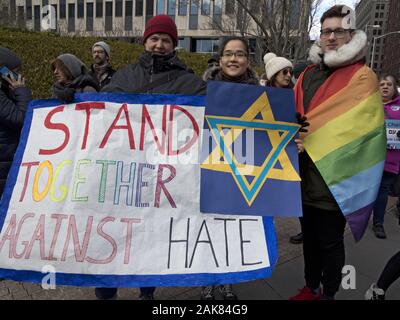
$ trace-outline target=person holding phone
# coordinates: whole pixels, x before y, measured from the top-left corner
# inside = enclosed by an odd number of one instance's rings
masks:
[[[22,64],[20,58],[12,51],[4,47],[0,47],[0,70],[2,70],[0,81],[0,198],[2,196],[6,181],[19,140],[21,128],[22,128],[28,103],[32,100],[31,89],[27,88],[25,78],[20,74],[19,70]]]

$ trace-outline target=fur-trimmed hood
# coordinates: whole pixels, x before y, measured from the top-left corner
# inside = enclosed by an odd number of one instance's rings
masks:
[[[330,51],[327,53],[323,54],[320,44],[320,39],[311,47],[309,55],[309,59],[315,64],[320,64],[323,59],[324,64],[330,68],[344,67],[345,66],[350,65],[366,57],[367,49],[367,36],[363,30],[357,30],[353,36],[352,40],[348,43],[344,45],[337,50]]]

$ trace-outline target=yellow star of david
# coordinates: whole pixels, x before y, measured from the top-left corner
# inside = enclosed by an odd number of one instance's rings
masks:
[[[284,122],[275,120],[268,98],[265,91],[240,118],[206,116],[209,127],[212,128],[211,121],[216,120],[223,120],[234,123],[240,120],[238,125],[233,124],[227,125],[215,121],[214,125],[218,128],[220,140],[211,129],[211,132],[217,145],[201,165],[201,168],[209,170],[222,172],[231,173],[238,186],[249,206],[253,203],[262,187],[267,179],[283,180],[288,181],[300,181],[300,177],[293,166],[284,148],[294,136],[300,126],[292,123]],[[272,146],[272,148],[261,166],[242,164],[238,163],[232,151],[231,146],[242,133],[245,130],[250,128],[239,123],[244,121],[251,122],[251,124],[269,124],[275,128],[268,128],[268,126],[260,126],[253,128],[256,130],[266,131]],[[254,178],[250,184],[245,176],[253,176]],[[282,169],[274,168],[275,164],[279,161]],[[258,114],[261,114],[262,120],[255,119]],[[224,133],[222,128],[229,128],[230,130]],[[291,127],[291,130],[283,129]],[[262,178],[260,182],[260,174]]]

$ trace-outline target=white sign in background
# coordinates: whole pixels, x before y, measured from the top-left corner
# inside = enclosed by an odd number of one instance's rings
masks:
[[[147,275],[236,272],[260,269],[270,265],[262,217],[215,215],[202,215],[199,210],[200,170],[198,160],[201,142],[198,138],[190,149],[178,156],[161,156],[148,122],[142,127],[143,105],[127,105],[129,120],[121,109],[121,104],[105,102],[105,110],[91,110],[87,137],[84,133],[87,122],[87,115],[84,110],[75,110],[75,104],[65,106],[63,110],[52,115],[50,121],[53,129],[45,128],[45,119],[54,108],[40,108],[34,110],[29,137],[0,237],[0,268],[8,269],[41,271],[43,266],[52,264],[58,272],[84,274]],[[193,134],[193,125],[186,113],[177,109],[172,110],[174,126],[170,132],[168,120],[164,146],[168,146],[168,134],[175,134],[171,140],[174,151],[183,146]],[[147,105],[146,108],[158,135],[163,125],[163,105]],[[200,137],[203,126],[204,108],[199,107],[181,106],[195,119],[200,130]],[[70,138],[64,149],[54,154],[39,154],[40,150],[53,150],[65,142],[65,127],[69,130]],[[118,115],[121,111],[117,126],[106,139],[106,133]],[[128,138],[127,120],[131,124],[133,141]],[[166,120],[171,116],[171,106],[166,106]],[[64,125],[55,129],[54,124]],[[87,145],[82,149],[84,139]],[[141,140],[145,141],[141,149]]]

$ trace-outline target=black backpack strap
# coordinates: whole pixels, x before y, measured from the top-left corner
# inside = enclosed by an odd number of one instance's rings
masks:
[[[136,90],[135,89],[135,93],[147,93],[148,91],[153,89],[165,83],[170,82],[175,80],[181,76],[187,73],[187,71],[185,70],[179,69],[181,70],[174,70],[171,72],[166,73],[165,75],[158,79],[143,86]]]

